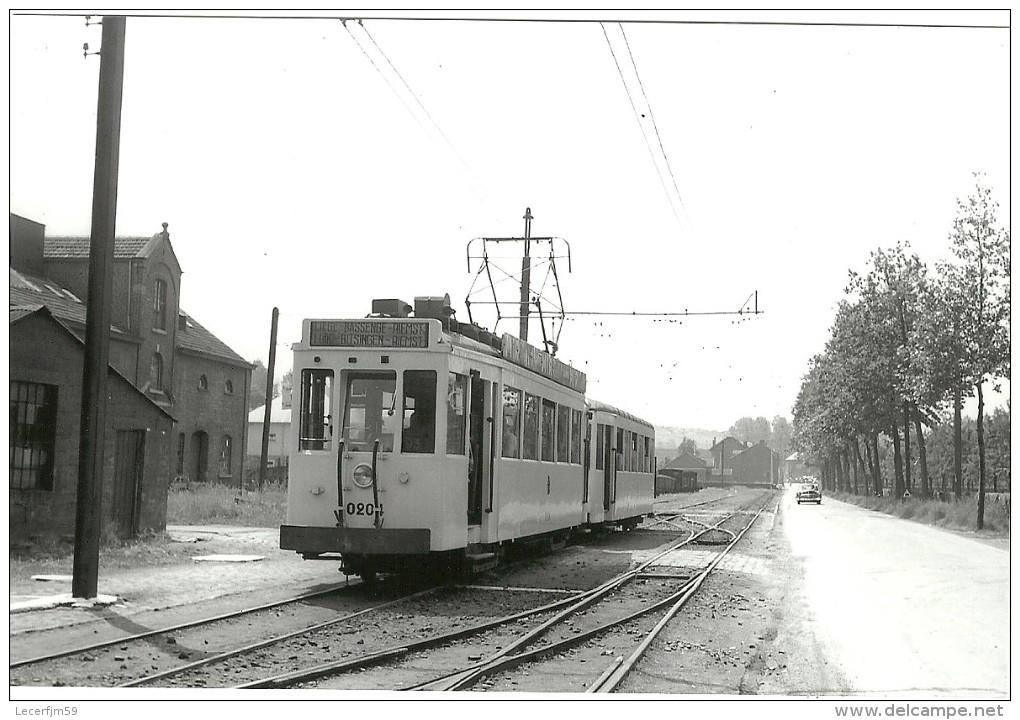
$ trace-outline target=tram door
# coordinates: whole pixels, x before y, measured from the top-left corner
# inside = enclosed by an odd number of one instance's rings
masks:
[[[471,371],[469,426],[468,487],[468,525],[481,525],[483,512],[483,482],[485,474],[484,449],[485,413],[485,387],[488,383],[480,379],[477,371]]]
[[[604,504],[604,510],[609,512],[612,498],[612,490],[615,484],[615,479],[616,465],[615,460],[616,452],[612,442],[613,438],[613,427],[607,424],[599,426],[603,433],[603,440],[602,444],[603,450],[604,488],[603,496]]]

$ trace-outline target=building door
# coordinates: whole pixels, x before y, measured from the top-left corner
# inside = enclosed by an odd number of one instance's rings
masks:
[[[203,431],[196,431],[192,437],[191,446],[192,456],[190,466],[192,482],[205,482],[207,479],[209,444],[208,434]]]
[[[144,450],[145,430],[118,430],[116,434],[114,473],[114,484],[112,502],[112,518],[119,539],[133,538],[138,532],[138,502],[142,481],[144,465]]]

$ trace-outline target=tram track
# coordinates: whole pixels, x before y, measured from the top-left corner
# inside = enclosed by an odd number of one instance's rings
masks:
[[[563,651],[655,612],[664,613],[675,605],[679,607],[696,590],[722,557],[740,538],[734,531],[726,548],[718,553],[716,562],[699,575],[679,578],[668,574],[674,586],[652,581],[647,573],[660,559],[686,545],[725,529],[720,526],[741,514],[732,513],[699,531],[674,542],[640,565],[574,597],[537,607],[527,612],[499,618],[454,632],[440,633],[411,642],[396,643],[376,651],[266,677],[233,686],[239,688],[296,688],[319,687],[351,689],[461,690],[472,687],[485,677],[523,663],[534,662],[542,656]],[[605,605],[622,599],[627,611],[605,622]],[[409,685],[395,679],[413,676],[424,665],[433,676]],[[552,629],[558,629],[567,636],[555,641],[547,640]],[[620,590],[629,585],[640,587],[640,592]],[[435,668],[449,667],[453,667],[435,677]],[[371,679],[373,671],[380,675],[376,680]]]

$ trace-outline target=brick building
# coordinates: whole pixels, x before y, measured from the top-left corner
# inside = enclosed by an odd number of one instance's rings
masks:
[[[162,504],[139,514],[137,530],[165,526],[166,489],[175,476],[183,476],[197,482],[214,480],[237,485],[242,481],[246,439],[246,402],[252,366],[179,307],[182,272],[165,226],[150,238],[116,238],[114,250],[112,320],[110,332],[110,365],[115,377],[133,386],[135,393],[111,398],[114,403],[127,403],[131,408],[111,407],[110,414],[127,413],[139,419],[136,430],[142,428],[141,418],[177,421],[165,430],[169,451],[163,451],[163,439],[151,439],[151,429],[139,454],[141,496]],[[10,218],[10,292],[12,347],[10,373],[13,413],[15,384],[27,382],[40,358],[61,352],[45,389],[32,391],[50,398],[55,392],[58,416],[75,417],[80,413],[82,358],[67,341],[49,342],[20,328],[43,323],[43,314],[29,318],[29,312],[45,308],[52,337],[61,329],[79,342],[84,339],[90,239],[75,237],[46,238],[43,225],[12,214]],[[73,475],[52,475],[50,489],[11,486],[12,534],[16,499],[23,518],[33,517],[33,507],[65,507],[56,497],[74,496],[76,461]],[[72,433],[57,433],[56,455],[77,450],[77,424]],[[73,503],[71,515],[53,517],[54,524],[70,532],[73,527]],[[49,470],[36,469],[36,473],[48,477]],[[12,467],[15,437],[12,423]],[[17,329],[18,353],[14,352]],[[65,437],[69,447],[60,447]]]
[[[730,457],[728,465],[732,472],[730,481],[748,485],[761,485],[772,486],[780,481],[780,457],[762,441]]]

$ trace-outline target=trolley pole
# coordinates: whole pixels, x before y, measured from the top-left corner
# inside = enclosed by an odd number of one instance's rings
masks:
[[[519,333],[521,341],[527,341],[528,335],[529,310],[530,302],[530,235],[532,215],[529,206],[524,217],[525,221],[524,256],[522,262],[520,311],[520,328]]]
[[[279,311],[275,306],[272,311],[271,332],[267,376],[267,380],[260,461],[258,477],[258,487],[261,491],[264,486],[267,462],[271,417],[271,407],[273,395],[277,334]]]
[[[109,359],[109,337],[112,314],[113,263],[117,196],[126,21],[124,17],[104,16],[102,22],[102,41],[99,80],[97,126],[84,359],[72,590],[73,597],[92,598],[97,597],[99,554],[102,525],[102,493],[107,394],[106,390]]]

